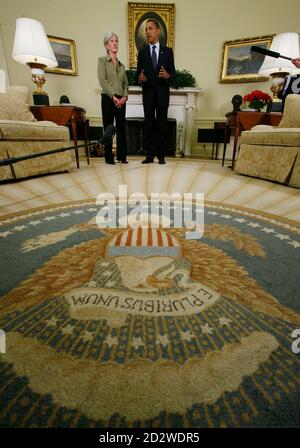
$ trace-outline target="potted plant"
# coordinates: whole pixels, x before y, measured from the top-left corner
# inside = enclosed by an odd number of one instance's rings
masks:
[[[129,70],[126,70],[127,79],[128,79],[129,86],[135,86],[137,85],[136,80],[136,70],[132,69],[127,69]]]
[[[171,87],[178,89],[186,87],[195,87],[196,85],[196,81],[195,77],[187,70],[185,69],[183,70],[176,70],[176,75],[173,80],[171,84]],[[136,70],[132,69],[128,69],[130,70],[126,70],[127,79],[128,79],[129,86],[133,86],[137,85],[136,80]]]
[[[187,70],[185,69],[183,70],[176,70],[176,75],[173,80],[171,84],[171,87],[178,89],[186,87],[195,87],[196,85],[196,81],[195,77]]]

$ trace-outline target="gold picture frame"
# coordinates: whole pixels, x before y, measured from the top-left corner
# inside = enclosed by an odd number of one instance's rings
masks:
[[[274,35],[267,35],[265,36],[261,36],[229,41],[224,42],[223,49],[222,64],[220,78],[220,83],[234,83],[251,82],[266,81],[268,78],[260,76],[258,72],[264,60],[264,55],[255,52],[251,52],[251,46],[253,45],[268,49],[269,49]]]
[[[60,37],[47,35],[48,39],[56,57],[58,62],[58,66],[54,68],[46,68],[44,72],[51,73],[68,75],[72,75],[74,76],[78,75],[78,71],[76,55],[76,50],[75,41],[71,39],[62,38]]]
[[[154,3],[142,3],[128,2],[128,18],[129,40],[129,67],[133,69],[137,67],[137,58],[138,52],[146,43],[146,39],[144,31],[146,19],[147,20],[151,18],[157,20],[161,27],[160,41],[162,45],[165,45],[172,48],[174,47],[174,32],[175,10],[175,4],[173,3],[166,4]]]

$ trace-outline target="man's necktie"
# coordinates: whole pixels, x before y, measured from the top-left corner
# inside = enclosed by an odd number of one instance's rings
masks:
[[[157,46],[153,45],[152,50],[152,61],[154,69],[156,69],[157,65],[157,59],[156,50],[155,52],[156,47]]]

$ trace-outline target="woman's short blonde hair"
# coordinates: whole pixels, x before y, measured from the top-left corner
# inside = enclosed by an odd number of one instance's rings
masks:
[[[108,49],[106,47],[107,43],[114,37],[116,37],[117,41],[118,40],[118,36],[113,32],[111,31],[109,31],[105,33],[103,41],[104,45],[104,46],[106,49],[106,50],[108,54]]]

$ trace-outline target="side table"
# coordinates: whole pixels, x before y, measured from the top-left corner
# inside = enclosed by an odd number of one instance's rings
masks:
[[[77,132],[78,126],[83,125],[86,156],[88,165],[90,162],[90,144],[88,134],[89,136],[89,120],[86,119],[86,111],[82,108],[77,106],[67,105],[59,106],[31,106],[30,109],[33,114],[38,121],[44,120],[48,121],[52,121],[59,125],[65,126],[69,126],[72,128],[73,138],[75,149],[77,169],[80,167],[79,162],[79,155],[77,146],[78,144]]]
[[[230,126],[234,129],[234,140],[232,160],[231,169],[233,170],[234,168],[237,149],[238,138],[242,131],[249,130],[253,127],[257,125],[263,125],[278,126],[282,118],[282,112],[276,112],[271,113],[263,112],[241,111],[236,113],[235,118],[235,123]],[[224,145],[223,157],[223,161],[222,166],[224,163],[226,146]]]

